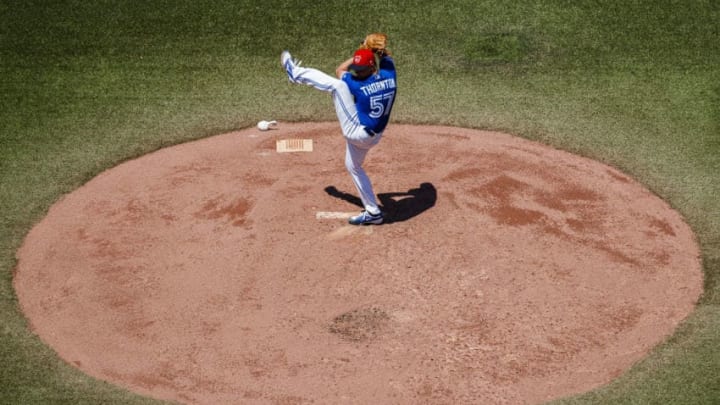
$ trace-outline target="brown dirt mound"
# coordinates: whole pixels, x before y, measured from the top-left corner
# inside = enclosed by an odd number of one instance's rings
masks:
[[[703,287],[698,248],[691,230],[669,206],[639,184],[611,167],[506,134],[455,128],[390,125],[381,144],[369,153],[366,166],[390,220],[382,226],[352,227],[342,219],[316,219],[317,212],[359,211],[352,183],[343,166],[344,143],[336,123],[280,124],[278,131],[260,132],[253,128],[164,149],[113,168],[57,202],[43,220],[32,229],[20,251],[15,284],[21,305],[37,334],[65,360],[89,374],[150,396],[190,403],[535,403],[592,389],[615,378],[665,338],[692,311]],[[275,153],[276,139],[313,139],[313,153]]]

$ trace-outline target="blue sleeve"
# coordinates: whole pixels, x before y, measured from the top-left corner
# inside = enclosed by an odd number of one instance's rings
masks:
[[[394,61],[390,56],[386,55],[380,61],[379,68],[382,70],[393,70],[394,72],[395,68]]]

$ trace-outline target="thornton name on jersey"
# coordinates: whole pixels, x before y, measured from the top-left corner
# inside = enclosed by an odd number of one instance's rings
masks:
[[[390,78],[372,83],[368,85],[360,87],[360,90],[366,95],[368,95],[389,89],[393,89],[396,88],[396,83],[394,78]]]

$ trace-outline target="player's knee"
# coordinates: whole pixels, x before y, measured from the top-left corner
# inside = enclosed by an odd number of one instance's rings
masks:
[[[346,170],[352,174],[357,174],[361,172],[362,171],[362,167],[356,162],[351,159],[346,159],[345,164]]]

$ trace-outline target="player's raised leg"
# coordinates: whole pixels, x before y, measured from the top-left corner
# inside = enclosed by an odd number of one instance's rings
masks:
[[[286,71],[289,81],[293,83],[305,84],[314,87],[320,91],[334,92],[340,80],[317,69],[302,67],[301,62],[294,60],[288,51],[283,51],[281,55],[281,63]]]
[[[292,57],[288,51],[283,51],[281,55],[281,63],[287,72],[288,78],[292,83],[305,84],[313,87],[319,90],[332,93],[333,100],[337,116],[344,136],[355,141],[367,135],[359,124],[358,116],[353,97],[346,83],[317,69],[304,67],[300,66],[300,62],[296,62]]]

